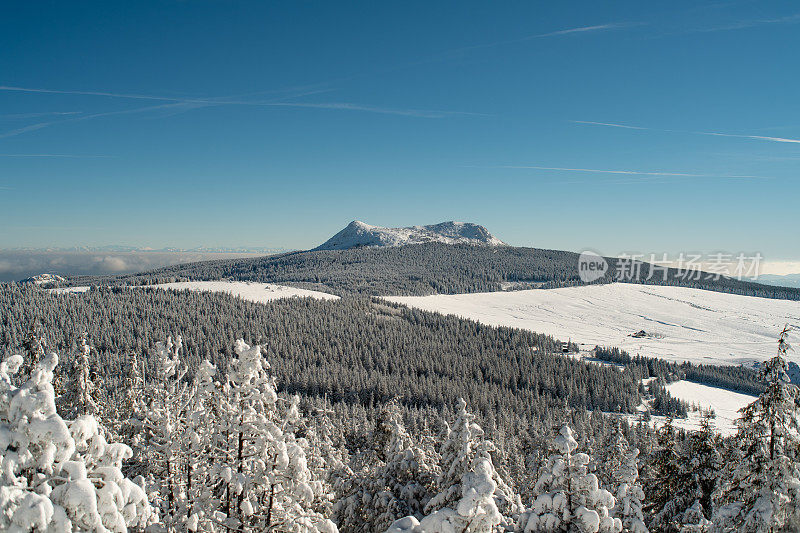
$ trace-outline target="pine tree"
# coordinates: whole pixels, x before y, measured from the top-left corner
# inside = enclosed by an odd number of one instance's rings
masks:
[[[128,356],[127,374],[124,383],[124,391],[118,413],[119,436],[131,447],[134,456],[129,460],[125,470],[127,474],[133,476],[146,475],[148,470],[145,428],[145,422],[148,410],[145,400],[146,391],[139,361],[135,351]]]
[[[578,447],[572,431],[568,426],[564,425],[553,442],[554,454],[549,457],[540,469],[539,478],[534,490],[535,498],[530,507],[521,515],[517,522],[517,531],[528,533],[541,531],[556,532],[607,533],[623,531],[621,520],[610,516],[609,510],[615,506],[615,499],[611,493],[600,487],[596,475],[587,471],[591,458],[586,453],[575,453]]]
[[[649,465],[646,482],[648,501],[647,509],[650,516],[650,529],[667,532],[704,531],[712,512],[711,497],[716,485],[721,459],[719,451],[720,439],[713,426],[713,416],[711,412],[704,412],[701,418],[701,430],[688,433],[675,431],[671,419],[658,430],[658,440]]]
[[[602,467],[610,471],[608,488],[615,497],[615,504],[611,512],[612,516],[621,520],[623,531],[633,533],[647,533],[642,508],[644,493],[639,480],[639,450],[631,445],[621,432],[621,428],[616,425],[609,447],[606,451],[606,459]]]
[[[495,470],[491,454],[494,450],[493,442],[485,439],[483,429],[474,422],[475,416],[466,410],[466,401],[459,399],[457,409],[457,418],[452,428],[446,428],[446,437],[440,451],[441,471],[436,484],[438,493],[424,506],[427,514],[421,521],[411,515],[393,523],[387,532],[396,533],[444,533],[450,531],[468,531],[474,533],[489,533],[505,521],[501,509],[507,509],[509,515],[520,507],[519,499]]]
[[[11,383],[24,362],[20,355],[9,356],[0,365],[0,436],[0,455],[3,467],[0,471],[0,529],[13,532],[42,531],[103,531],[126,532],[128,528],[143,529],[152,523],[150,505],[142,487],[124,476],[121,471],[122,461],[130,457],[131,449],[122,443],[108,443],[103,436],[103,429],[92,415],[83,415],[72,421],[64,420],[56,411],[54,390],[52,384],[58,356],[54,353],[42,357],[32,369],[29,379],[18,388]]]
[[[75,418],[87,414],[97,415],[99,410],[96,387],[92,380],[92,375],[89,357],[92,352],[92,348],[89,344],[85,330],[79,337],[76,355],[73,360],[71,373],[63,399],[63,404],[68,412],[68,417]]]
[[[185,463],[183,457],[185,453],[181,438],[185,422],[186,386],[182,381],[186,371],[179,359],[179,353],[182,347],[182,338],[177,336],[174,343],[170,336],[166,342],[157,342],[156,347],[158,362],[158,373],[148,386],[148,395],[150,399],[143,426],[145,430],[147,478],[151,487],[157,491],[155,502],[163,525],[171,532],[184,529],[187,518],[187,506],[182,485],[181,469]]]
[[[384,531],[395,521],[406,516],[412,516],[418,519],[423,518],[425,506],[433,495],[432,491],[435,480],[435,471],[430,454],[415,444],[403,426],[400,410],[396,401],[391,401],[381,410],[372,439],[374,447],[378,448],[375,463],[362,471],[350,475],[349,479],[341,480],[339,491],[342,495],[334,508],[338,525],[345,531],[370,533],[377,531]]]
[[[757,400],[741,410],[742,415],[738,422],[736,459],[729,462],[721,477],[721,484],[715,495],[718,507],[714,520],[715,526],[729,530],[757,532],[800,531],[800,419],[798,387],[788,382],[786,356],[790,348],[787,339],[790,329],[786,327],[780,332],[777,355],[763,364],[761,374],[767,383],[766,389]]]
[[[688,486],[690,476],[687,470],[681,447],[681,434],[675,430],[672,418],[667,418],[666,422],[657,430],[655,443],[650,455],[643,482],[646,496],[645,512],[648,517],[648,525],[653,531],[675,532],[678,528],[678,517],[695,501],[696,495],[692,492],[688,497],[682,493],[683,487]]]
[[[187,501],[186,514],[186,527],[188,531],[213,531],[215,526],[211,509],[215,508],[217,503],[213,496],[212,487],[214,480],[213,450],[216,436],[214,421],[219,414],[215,406],[215,397],[216,387],[213,379],[216,373],[215,367],[205,359],[198,367],[188,397],[185,423],[181,437],[185,451],[184,486]]]
[[[29,324],[23,343],[23,348],[25,353],[21,369],[14,377],[20,384],[26,382],[29,378],[33,369],[45,355],[45,341],[40,329],[38,319],[34,318]]]
[[[235,346],[237,358],[230,363],[230,373],[224,390],[228,398],[225,406],[230,423],[223,429],[228,447],[220,461],[219,478],[224,486],[223,509],[215,513],[214,520],[226,527],[247,531],[318,532],[331,533],[337,531],[336,526],[313,509],[315,501],[323,490],[322,482],[314,479],[308,467],[305,451],[308,442],[296,437],[292,430],[297,424],[298,414],[294,403],[285,413],[278,408],[279,400],[273,380],[267,372],[269,365],[263,357],[260,345],[250,346],[239,338]]]
[[[684,453],[685,463],[691,476],[689,480],[690,486],[684,488],[684,492],[694,491],[697,500],[691,505],[699,511],[700,515],[695,511],[687,515],[682,522],[686,526],[693,525],[695,531],[702,530],[713,514],[712,499],[713,494],[716,489],[722,464],[722,457],[720,452],[722,441],[714,426],[714,421],[715,414],[710,410],[701,412],[701,430],[689,434],[686,443],[686,449]],[[689,522],[685,520],[691,516],[697,516]]]

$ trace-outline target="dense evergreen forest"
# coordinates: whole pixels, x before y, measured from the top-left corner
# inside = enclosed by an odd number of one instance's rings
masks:
[[[619,353],[620,366],[581,362],[562,354],[560,343],[551,338],[387,305],[363,296],[333,302],[291,299],[261,306],[220,294],[103,288],[80,294],[52,294],[32,286],[5,285],[0,290],[4,353],[0,368],[0,530],[19,532],[141,531],[146,532],[425,533],[578,532],[582,533],[787,532],[800,528],[800,393],[786,378],[789,328],[780,333],[777,355],[763,364],[758,379],[765,387],[759,398],[742,411],[737,435],[725,439],[715,432],[713,413],[703,413],[700,431],[677,430],[669,418],[656,431],[642,418],[624,414],[639,401],[641,373],[663,371],[646,361],[632,364]],[[653,402],[672,403],[659,384]],[[327,376],[345,385],[339,391]]]
[[[336,294],[401,295],[451,294],[502,290],[510,286],[517,288],[549,288],[581,284],[577,269],[579,255],[572,252],[504,246],[496,247],[428,243],[398,247],[366,247],[335,251],[303,251],[256,258],[208,261],[167,267],[147,272],[122,276],[80,277],[69,281],[75,285],[108,284],[151,284],[185,279],[198,280],[226,279],[275,283],[289,283]],[[670,268],[665,277],[662,269],[651,270],[651,264],[639,263],[636,268],[640,274],[639,278],[647,283],[684,286],[737,294],[796,300],[800,299],[800,289],[776,287],[728,278],[710,279],[704,273],[698,281],[695,275],[684,275],[676,269]],[[609,270],[597,283],[610,282],[620,277],[615,274],[629,270],[616,259],[608,258]]]
[[[740,366],[722,366],[695,364],[687,361],[682,363],[669,362],[661,359],[638,355],[632,356],[625,351],[618,348],[598,347],[594,350],[595,357],[600,360],[622,364],[627,368],[634,369],[642,378],[655,377],[662,378],[665,382],[669,382],[683,379],[753,395],[760,395],[764,390],[766,385],[756,370]]]
[[[86,332],[102,362],[103,380],[108,383],[124,375],[125,355],[134,352],[143,357],[153,353],[155,342],[177,332],[186,339],[182,352],[191,373],[204,358],[224,370],[237,337],[262,345],[283,391],[370,406],[397,397],[403,405],[440,408],[463,396],[482,415],[501,413],[524,420],[541,417],[549,409],[562,407],[632,413],[640,400],[636,374],[561,357],[561,343],[550,337],[512,328],[496,328],[461,319],[379,302],[367,297],[349,297],[334,302],[292,298],[259,305],[224,294],[104,287],[81,294],[53,294],[35,287],[11,284],[0,287],[0,306],[4,311],[0,325],[0,339],[8,351],[23,347],[30,326],[35,320],[46,334],[47,347],[68,355],[81,332]]]

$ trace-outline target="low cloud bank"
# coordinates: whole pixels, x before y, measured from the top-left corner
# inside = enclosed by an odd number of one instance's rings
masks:
[[[172,252],[93,252],[71,251],[0,251],[0,282],[18,281],[38,274],[49,273],[63,276],[119,274],[132,273],[176,264],[213,259],[221,259],[239,257],[252,257],[266,254],[242,253]]]

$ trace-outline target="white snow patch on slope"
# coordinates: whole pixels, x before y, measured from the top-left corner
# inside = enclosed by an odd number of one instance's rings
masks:
[[[63,287],[48,289],[48,291],[61,294],[64,293],[82,293],[87,291],[91,288],[88,286],[74,286],[70,287]]]
[[[332,300],[339,299],[339,297],[328,293],[274,284],[238,281],[222,281],[203,281],[177,282],[155,285],[150,287],[175,290],[182,290],[187,289],[195,291],[223,292],[257,303],[264,303],[283,298],[300,297],[309,297],[322,300]]]
[[[63,277],[55,274],[47,273],[36,275],[26,279],[22,280],[21,283],[33,283],[38,285],[61,282],[65,281],[67,280]]]
[[[182,290],[186,289],[195,291],[218,292],[224,292],[251,302],[264,303],[283,298],[300,297],[309,297],[324,300],[330,300],[339,299],[339,297],[331,294],[287,286],[273,284],[238,281],[231,281],[222,280],[218,281],[203,281],[177,282],[155,285],[149,285],[144,287],[177,290]],[[89,290],[89,286],[79,286],[49,289],[50,291],[58,293],[82,293]],[[131,286],[132,290],[143,286]]]
[[[737,429],[734,421],[739,418],[738,410],[755,401],[757,397],[724,389],[687,381],[678,381],[665,386],[672,396],[692,404],[698,404],[703,410],[711,408],[716,412],[715,427],[724,435],[730,435],[735,433]],[[694,430],[700,430],[700,412],[691,410],[687,419],[676,419],[674,423],[678,427]]]
[[[341,250],[364,246],[392,247],[430,242],[438,242],[448,244],[466,244],[495,246],[504,245],[502,241],[490,234],[487,229],[474,223],[448,222],[433,225],[398,228],[388,228],[370,225],[360,221],[353,221],[346,227],[320,246],[315,250]]]
[[[514,327],[551,335],[563,341],[570,340],[588,347],[597,345],[618,347],[631,353],[681,362],[685,360],[708,364],[748,364],[772,357],[776,351],[778,331],[786,324],[800,326],[800,302],[735,295],[690,288],[616,283],[554,289],[537,289],[520,291],[414,297],[388,297],[384,299],[426,310],[457,315],[491,325]],[[628,336],[641,330],[648,332],[650,336],[641,339]],[[800,361],[800,352],[791,352],[789,360]]]

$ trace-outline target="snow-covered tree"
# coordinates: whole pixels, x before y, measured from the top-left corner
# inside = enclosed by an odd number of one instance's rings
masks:
[[[633,533],[647,533],[648,529],[645,524],[642,510],[644,497],[644,493],[639,480],[638,465],[639,449],[630,446],[625,455],[623,464],[617,474],[619,483],[616,487],[616,503],[613,514],[622,521],[623,531]]]
[[[39,321],[35,318],[29,323],[23,343],[23,348],[25,352],[21,369],[14,376],[18,384],[22,384],[28,380],[34,367],[46,355],[45,350],[45,341],[39,326]]]
[[[155,378],[148,385],[147,392],[149,399],[144,423],[147,476],[149,487],[158,491],[154,503],[160,512],[160,520],[169,531],[184,529],[187,514],[185,494],[181,488],[182,477],[180,471],[183,465],[182,426],[185,422],[186,384],[181,381],[187,369],[180,363],[179,356],[182,345],[182,338],[178,335],[174,342],[170,336],[166,342],[157,342],[156,347],[158,369]]]
[[[342,428],[337,429],[331,419],[334,412],[329,405],[327,399],[323,397],[321,405],[312,406],[310,414],[302,419],[303,427],[298,430],[306,436],[309,443],[308,458],[308,465],[315,478],[325,481],[330,484],[336,483],[338,480],[347,479],[354,475],[348,464],[349,460],[346,448],[342,447],[343,433]],[[333,501],[327,505],[331,506]]]
[[[97,415],[99,410],[97,398],[96,399],[97,389],[91,378],[91,367],[89,359],[92,349],[88,342],[87,333],[82,332],[78,341],[77,352],[72,363],[72,369],[62,401],[67,411],[67,416],[74,418],[87,414]]]
[[[621,520],[624,531],[634,533],[647,533],[648,530],[644,522],[642,503],[644,499],[644,493],[639,478],[639,450],[631,446],[617,425],[613,433],[606,452],[606,460],[601,466],[609,472],[608,478],[609,484],[607,488],[615,497],[615,504],[611,512],[612,516]]]
[[[521,507],[519,499],[495,470],[491,453],[495,450],[492,442],[485,439],[483,429],[474,421],[475,416],[466,410],[466,402],[459,398],[456,420],[452,427],[447,429],[447,434],[440,451],[441,471],[436,484],[438,493],[425,506],[426,516],[420,520],[410,515],[393,523],[388,533],[448,533],[452,531],[478,533],[489,533],[505,522],[510,522],[503,514],[504,510],[509,517]]]
[[[703,506],[698,498],[680,517],[677,521],[680,533],[704,533],[712,531],[713,523],[705,517]]]
[[[403,426],[398,403],[393,400],[383,407],[373,434],[373,444],[378,447],[376,463],[339,481],[338,492],[343,493],[334,508],[338,525],[344,531],[369,533],[377,531],[384,531],[395,521],[406,516],[412,516],[418,519],[423,518],[425,506],[433,495],[432,490],[436,478],[434,464],[429,454],[414,442]]]
[[[649,461],[646,478],[647,508],[650,528],[654,530],[675,533],[683,531],[703,531],[712,513],[711,496],[715,488],[721,463],[720,448],[720,438],[713,426],[713,413],[707,411],[701,415],[701,430],[687,433],[676,431],[670,418],[658,431],[656,444]]]
[[[228,439],[228,448],[221,457],[217,474],[224,487],[222,506],[211,517],[216,523],[239,530],[257,531],[306,532],[336,532],[336,526],[312,508],[323,489],[322,483],[314,479],[308,467],[305,451],[308,442],[292,433],[298,414],[295,405],[284,412],[278,407],[279,399],[272,379],[268,374],[269,365],[263,357],[260,345],[250,346],[241,339],[236,341],[235,350],[238,357],[231,362],[229,378],[224,388],[229,423],[223,430]]]
[[[131,456],[130,447],[120,443],[108,443],[97,420],[92,415],[84,415],[72,421],[65,420],[57,413],[52,380],[59,356],[54,353],[41,357],[32,369],[29,379],[18,388],[11,381],[23,364],[22,356],[12,355],[0,363],[0,530],[18,533],[33,531],[64,532],[72,531],[125,532],[128,528],[142,529],[152,522],[151,508],[142,486],[122,475],[121,462]]]
[[[118,414],[119,436],[132,448],[133,456],[126,466],[126,471],[131,475],[145,475],[147,471],[147,460],[146,437],[143,431],[148,410],[145,398],[146,394],[144,380],[142,376],[140,364],[135,351],[128,356],[128,373],[124,382],[124,392]]]
[[[777,355],[763,364],[761,373],[768,386],[758,399],[741,410],[742,416],[738,421],[737,448],[733,460],[729,461],[721,476],[720,485],[715,495],[718,507],[713,520],[716,528],[727,531],[731,530],[753,532],[800,531],[800,413],[798,409],[799,389],[789,382],[785,357],[790,347],[786,339],[790,331],[787,326],[780,334]]]
[[[674,532],[679,530],[681,518],[688,507],[692,506],[697,499],[697,493],[694,487],[690,489],[692,477],[685,457],[681,434],[674,429],[673,419],[669,418],[657,431],[656,441],[649,457],[645,476],[646,512],[650,529],[655,531]]]
[[[186,414],[180,438],[186,451],[183,468],[183,485],[186,496],[186,530],[191,531],[213,531],[216,527],[208,510],[216,506],[216,501],[213,497],[212,488],[214,478],[213,451],[216,435],[214,422],[219,413],[215,408],[215,384],[213,379],[217,369],[209,362],[203,359],[196,372],[192,386],[188,394]]]
[[[609,533],[622,531],[622,520],[610,516],[609,510],[615,507],[615,498],[610,492],[600,487],[596,475],[588,472],[589,456],[584,453],[575,453],[578,447],[572,431],[568,426],[564,425],[553,442],[554,454],[549,457],[540,469],[539,479],[534,490],[535,497],[531,505],[517,520],[517,532],[558,532]]]
[[[701,431],[690,432],[684,444],[684,463],[690,475],[687,481],[688,486],[683,487],[682,493],[694,492],[695,499],[690,508],[691,512],[687,509],[681,520],[682,530],[701,531],[710,524],[709,520],[713,514],[712,497],[719,479],[719,472],[722,466],[722,457],[721,453],[722,441],[714,426],[715,415],[712,410],[701,412]]]

